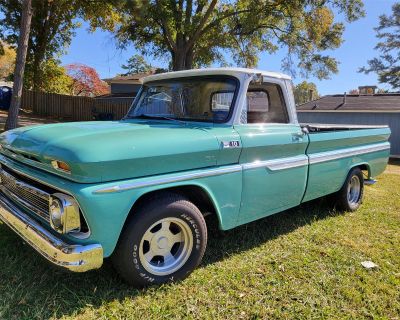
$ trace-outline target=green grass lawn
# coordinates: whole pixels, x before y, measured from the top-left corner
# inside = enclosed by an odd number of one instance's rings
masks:
[[[76,319],[112,319],[205,318],[212,319],[303,318],[400,319],[400,166],[391,166],[386,174],[379,177],[379,183],[366,188],[364,204],[357,213],[337,213],[331,209],[327,200],[318,200],[294,209],[227,232],[222,237],[214,227],[209,231],[210,239],[204,262],[190,277],[183,282],[141,290],[132,289],[120,281],[108,262],[101,270],[83,274],[68,273],[52,267],[32,250],[4,225],[0,225],[0,319],[42,319],[53,318]],[[371,270],[364,269],[360,263],[365,260],[371,260],[379,267]]]

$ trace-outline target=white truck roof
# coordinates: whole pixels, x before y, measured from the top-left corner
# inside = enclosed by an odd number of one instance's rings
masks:
[[[142,79],[144,83],[151,81],[168,79],[182,77],[186,77],[206,75],[227,75],[236,76],[244,73],[252,75],[253,74],[260,74],[263,76],[274,78],[291,80],[291,77],[285,74],[281,73],[254,69],[244,68],[206,68],[202,69],[194,69],[164,73],[156,74],[148,76]]]

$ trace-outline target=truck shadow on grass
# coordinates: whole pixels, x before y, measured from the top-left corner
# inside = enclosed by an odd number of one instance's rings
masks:
[[[132,289],[121,281],[113,269],[110,262],[106,261],[103,267],[99,270],[81,274],[70,273],[51,266],[34,252],[28,245],[24,245],[18,237],[4,225],[0,225],[0,319],[44,319],[79,314],[84,307],[89,306],[97,308],[104,304],[115,300],[134,299],[138,297],[154,293],[159,288],[155,287],[140,290]],[[203,262],[200,268],[224,259],[232,255],[251,249],[315,221],[340,214],[332,209],[328,198],[307,203],[295,208],[237,228],[233,230],[222,233],[218,230],[216,223],[211,222],[209,226],[209,244]],[[167,286],[162,290],[168,290],[172,287]]]

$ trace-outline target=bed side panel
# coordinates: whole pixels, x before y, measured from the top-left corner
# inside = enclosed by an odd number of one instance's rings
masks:
[[[338,191],[342,186],[350,169],[360,165],[367,165],[369,169],[369,177],[375,177],[384,171],[388,161],[390,150],[390,144],[387,142],[390,135],[390,128],[380,128],[376,129],[351,130],[331,132],[313,133],[309,135],[310,143],[307,152],[310,161],[309,170],[309,175],[307,187],[303,201],[308,201]]]

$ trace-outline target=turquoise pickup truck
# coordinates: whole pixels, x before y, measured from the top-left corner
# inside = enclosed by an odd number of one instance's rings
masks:
[[[183,279],[201,262],[207,243],[207,220],[216,219],[221,230],[228,230],[326,195],[334,195],[336,208],[354,212],[362,202],[364,185],[375,182],[374,178],[384,171],[388,161],[390,146],[388,142],[390,131],[388,127],[336,126],[298,123],[290,78],[283,74],[248,69],[222,68],[216,69],[192,70],[153,75],[146,78],[127,115],[120,121],[98,122],[77,122],[27,127],[6,132],[0,135],[0,219],[43,256],[54,264],[76,272],[100,268],[104,259],[110,257],[118,273],[129,283],[138,287]]]

